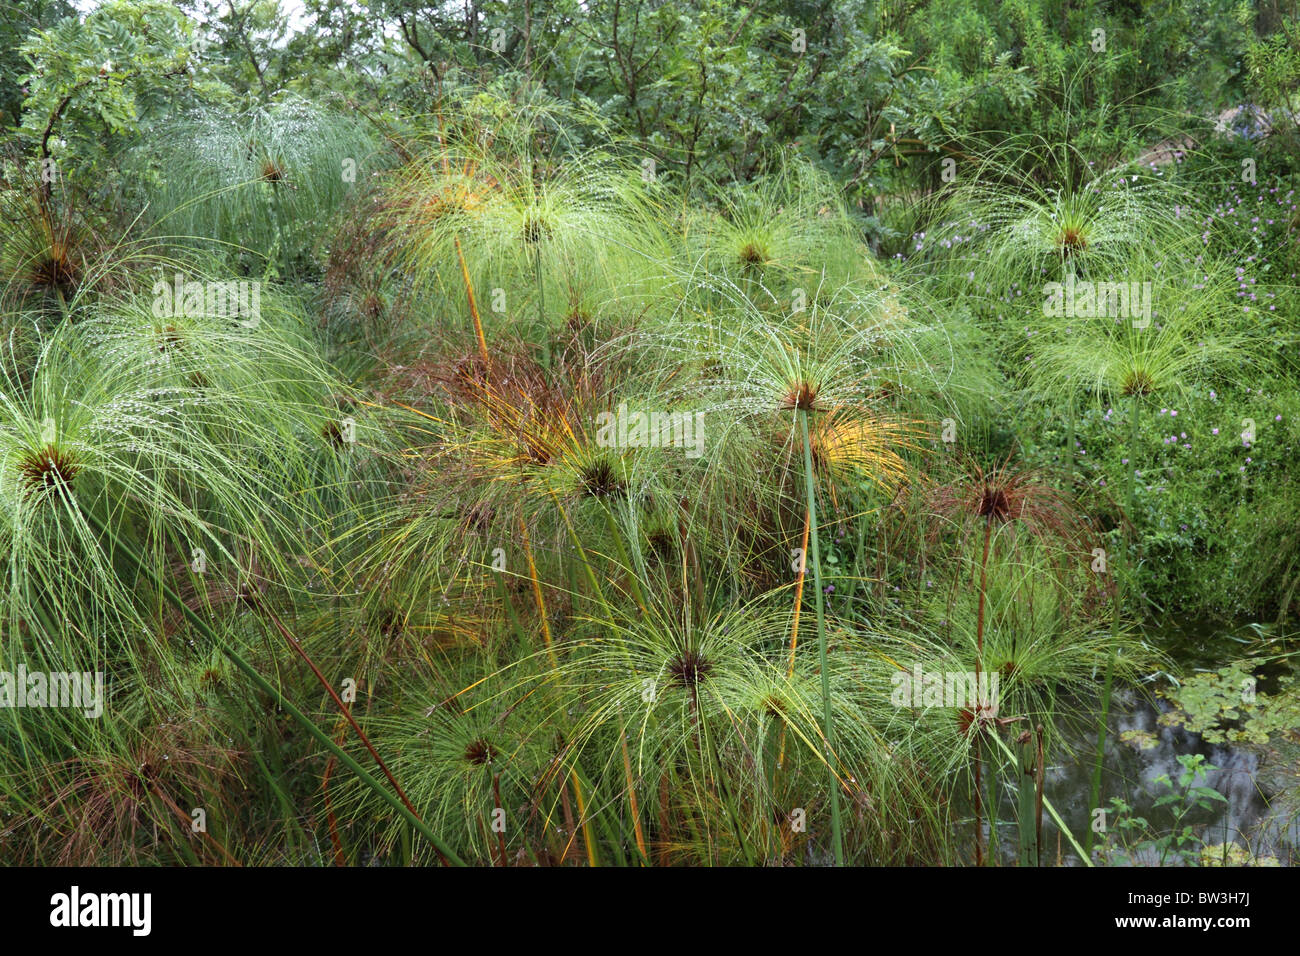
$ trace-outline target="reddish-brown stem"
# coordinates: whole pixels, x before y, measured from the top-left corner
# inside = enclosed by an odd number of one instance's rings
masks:
[[[349,709],[310,657],[279,618],[261,600],[257,600],[258,609],[266,614],[277,630],[290,646],[306,663],[322,686],[333,700],[388,780],[405,807],[416,819],[421,818],[401,787],[368,738],[353,717]],[[442,852],[435,847],[435,851],[444,865],[448,865]]]
[[[976,750],[974,771],[975,783],[976,866],[982,866],[984,862],[984,851],[982,827],[983,809],[981,778],[982,750],[978,736],[982,733],[980,709],[983,703],[978,698],[972,702],[972,713],[971,718],[975,733]],[[990,548],[992,515],[986,521],[980,576],[977,621],[977,656],[975,664],[975,684],[978,692],[982,658],[987,576],[987,566]]]
[[[324,770],[322,781],[322,788],[327,818],[328,829],[334,853],[334,865],[341,867],[346,866],[346,858],[338,829],[329,788],[329,782],[337,759],[332,754]],[[347,723],[341,718],[336,724],[337,730],[334,741],[341,747]]]
[[[149,785],[151,791],[170,809],[176,814],[183,826],[192,827],[192,818],[167,795],[156,781],[150,780]],[[202,835],[230,864],[238,867],[242,865],[235,857],[204,829]]]

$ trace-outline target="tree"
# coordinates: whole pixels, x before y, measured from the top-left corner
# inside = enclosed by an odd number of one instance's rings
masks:
[[[22,131],[36,142],[38,159],[43,165],[52,158],[56,142],[73,155],[96,156],[108,135],[119,134],[136,126],[144,113],[170,99],[171,81],[191,82],[193,27],[180,11],[162,0],[110,0],[83,17],[67,16],[51,28],[35,31],[20,49],[30,62],[30,70],[22,79],[28,90],[22,109]]]
[[[27,71],[27,63],[21,51],[22,43],[31,32],[53,26],[62,18],[76,15],[76,9],[66,0],[12,0],[0,7],[0,114],[5,125],[17,126],[21,123],[22,103],[24,92],[19,78]]]

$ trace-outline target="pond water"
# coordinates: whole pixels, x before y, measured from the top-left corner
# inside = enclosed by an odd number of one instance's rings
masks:
[[[1300,744],[1274,740],[1267,746],[1214,744],[1179,726],[1163,726],[1158,719],[1171,705],[1150,693],[1121,688],[1113,695],[1103,767],[1103,807],[1118,796],[1132,807],[1127,816],[1146,818],[1144,832],[1115,833],[1115,814],[1107,814],[1106,823],[1123,846],[1123,852],[1109,857],[1109,865],[1184,865],[1176,850],[1155,845],[1152,840],[1189,824],[1206,844],[1235,843],[1255,858],[1274,857],[1282,867],[1300,862]],[[1074,755],[1049,756],[1044,793],[1081,845],[1090,823],[1088,807],[1095,747],[1095,734],[1085,728],[1065,739]],[[1248,647],[1239,630],[1171,624],[1151,636],[1186,671],[1223,665],[1229,659],[1259,651]],[[1211,769],[1197,775],[1191,785],[1210,787],[1222,794],[1226,802],[1213,801],[1211,810],[1192,809],[1179,824],[1174,813],[1183,805],[1157,806],[1158,799],[1174,792],[1159,779],[1166,775],[1176,786],[1184,769],[1178,757],[1200,754]],[[1003,864],[1016,863],[1017,832],[1013,820],[1014,795],[1007,795],[1002,805],[998,852]],[[1058,828],[1044,812],[1045,863],[1057,861]],[[1066,839],[1060,839],[1062,865],[1082,865]],[[1138,731],[1141,742],[1124,740],[1124,733]],[[1100,713],[1096,703],[1088,712]]]

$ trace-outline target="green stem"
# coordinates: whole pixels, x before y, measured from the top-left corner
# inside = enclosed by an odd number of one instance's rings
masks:
[[[1073,489],[1074,483],[1076,421],[1075,416],[1075,397],[1072,392],[1068,397],[1066,408],[1067,424],[1065,452],[1063,456],[1063,462],[1065,466],[1068,488]]]
[[[835,768],[835,741],[830,692],[824,605],[818,539],[818,520],[816,510],[814,474],[806,409],[800,409],[798,413],[802,434],[804,454],[806,503],[809,514],[810,539],[809,544],[816,597],[816,613],[823,706],[824,734],[826,741],[828,767],[831,778],[832,833],[836,866],[844,866],[844,857],[838,774]]]
[[[595,575],[585,550],[558,496],[554,500],[558,511],[563,521],[571,541],[580,559],[580,562],[592,592],[592,598],[603,608],[608,609],[608,604],[605,600],[602,589]]]
[[[638,569],[634,567],[630,557],[611,507],[603,501],[601,504],[608,530],[614,543],[618,558],[628,573],[630,591],[634,599],[644,614],[647,608],[644,595],[640,586]]]
[[[1131,419],[1130,436],[1129,470],[1127,476],[1126,505],[1130,527],[1133,527],[1134,517],[1137,456],[1139,436],[1139,426],[1141,407],[1141,396],[1134,395],[1130,397],[1130,415]]]
[[[985,861],[986,865],[996,865],[999,848],[998,820],[999,816],[999,798],[1000,794],[998,786],[1000,766],[991,759],[994,755],[990,751],[988,763],[987,784],[988,792],[986,809],[990,828],[988,850]]]
[[[1103,686],[1097,744],[1089,802],[1089,825],[1085,834],[1085,848],[1090,855],[1093,847],[1094,835],[1091,822],[1100,802],[1104,751],[1108,729],[1108,719],[1113,687],[1114,670],[1116,663],[1121,610],[1126,589],[1124,576],[1128,569],[1127,554],[1131,547],[1130,532],[1126,532],[1121,572],[1116,582],[1116,593],[1112,619],[1112,633],[1111,648]],[[1130,396],[1130,433],[1126,499],[1126,513],[1130,529],[1134,521],[1136,471],[1140,408],[1140,396]]]
[[[1019,866],[1039,866],[1039,849],[1036,829],[1036,766],[1033,739],[1029,734],[1018,746],[1017,760],[1018,784],[1017,790],[1018,796],[1017,821],[1019,833]]]
[[[539,240],[534,249],[534,264],[535,278],[539,299],[538,314],[539,324],[543,337],[543,356],[545,368],[550,369],[552,364],[551,343],[546,316],[541,244]]]
[[[1083,849],[1068,828],[1051,802],[1044,797],[1041,803],[1067,840],[1078,854],[1083,865],[1089,867],[1094,867],[1090,854]],[[994,733],[989,738],[1003,750],[1004,754],[1014,760],[1015,756],[1005,742]]]

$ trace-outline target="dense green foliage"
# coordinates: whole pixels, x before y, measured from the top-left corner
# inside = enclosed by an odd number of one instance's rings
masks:
[[[1192,821],[1219,801],[1197,754],[1160,782],[1173,829],[1155,833],[1106,778],[1088,794],[1042,791],[1045,765],[1101,766],[1112,691],[1158,684],[1205,739],[1264,741],[1295,726],[1292,680],[1236,711],[1229,684],[1285,671],[1300,586],[1300,299],[1300,24],[1294,2],[994,0],[428,2],[107,0],[84,11],[43,0],[16,0],[0,16],[0,672],[103,674],[103,715],[68,707],[0,707],[0,860],[30,863],[918,864],[1054,861],[1054,846],[1087,863],[1227,861],[1228,844],[1205,850]],[[1215,646],[1212,673],[1180,680],[1179,650],[1154,635],[1172,619],[1255,624],[1258,647]],[[970,675],[976,694],[954,701],[916,675]],[[1104,806],[1121,822],[1094,848],[1088,812]],[[1110,311],[1080,293],[1114,284]]]

